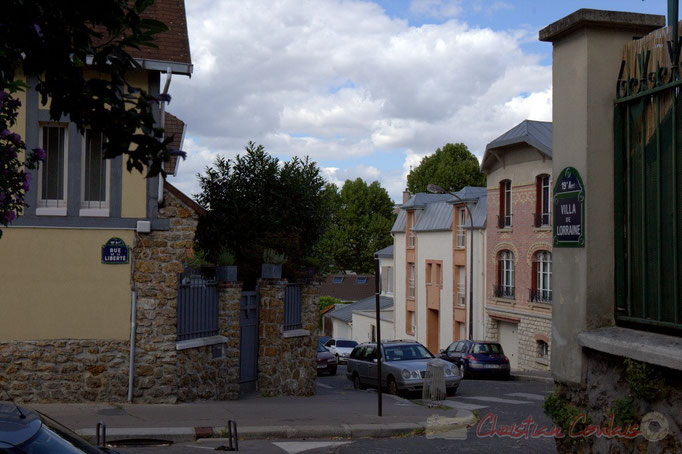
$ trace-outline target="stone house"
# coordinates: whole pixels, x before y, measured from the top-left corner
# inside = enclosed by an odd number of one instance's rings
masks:
[[[456,340],[483,336],[484,264],[487,200],[486,188],[466,187],[456,193],[459,199],[449,194],[434,194],[420,193],[410,196],[403,204],[392,228],[394,240],[393,259],[394,263],[395,339],[414,339],[425,345],[434,355]],[[473,302],[470,301],[469,290],[473,273]],[[473,227],[467,210],[464,204],[468,205],[473,217]],[[469,244],[473,234],[473,255]]]
[[[510,360],[512,369],[527,370],[548,370],[550,361],[552,305],[552,123],[526,120],[487,144],[480,169],[487,175],[489,226],[487,232],[485,326],[485,339],[499,341]]]
[[[554,286],[551,372],[557,384],[545,407],[549,415],[568,432],[567,421],[577,423],[572,436],[556,440],[559,452],[624,452],[675,453],[682,451],[682,427],[680,379],[682,372],[682,330],[679,291],[680,204],[679,167],[680,144],[679,115],[679,52],[677,8],[672,8],[666,29],[664,16],[581,9],[539,31],[540,39],[553,44],[553,174],[556,178],[567,170],[582,177],[584,242],[578,247],[554,247]],[[606,436],[585,436],[585,429],[589,426],[607,428]],[[632,437],[607,436],[616,426],[622,431],[629,427]]]

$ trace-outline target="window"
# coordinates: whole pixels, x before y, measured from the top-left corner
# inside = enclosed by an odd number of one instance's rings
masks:
[[[432,282],[433,265],[431,262],[427,262],[426,265],[425,279],[426,285],[430,285]]]
[[[61,125],[51,124],[42,126],[39,130],[39,142],[46,153],[46,159],[38,165],[38,201],[35,214],[42,215],[49,215],[66,216],[66,201],[67,187],[66,183],[68,175],[67,168],[68,143],[67,128]]]
[[[536,198],[535,227],[547,226],[551,225],[551,210],[550,175],[539,175],[536,179]]]
[[[365,276],[361,276],[356,278],[356,284],[366,284],[368,278]]]
[[[81,169],[81,216],[109,216],[109,210],[110,163],[108,159],[104,160],[103,149],[104,138],[102,133],[96,133],[90,130],[86,130],[83,146]]]
[[[407,334],[414,334],[415,332],[416,327],[415,318],[415,312],[410,310],[407,311],[406,324],[406,328]]]
[[[542,340],[538,340],[537,343],[537,355],[539,358],[548,359],[549,357],[549,344]]]
[[[393,266],[384,266],[381,268],[382,292],[388,294],[394,294],[393,283]]]
[[[457,266],[458,280],[459,278],[458,286],[458,290],[457,301],[458,305],[463,306],[465,305],[465,289],[466,283],[465,266]]]
[[[408,298],[414,298],[415,296],[415,264],[413,263],[409,263],[408,266]]]
[[[465,248],[465,232],[464,228],[466,221],[466,212],[465,208],[461,208],[458,210],[458,214],[457,233],[456,244],[458,248]]]
[[[494,297],[513,299],[515,298],[514,277],[514,253],[508,250],[505,250],[500,252],[498,260],[498,285],[494,293]]]
[[[512,184],[510,180],[504,180],[500,182],[500,205],[498,221],[498,227],[501,228],[512,227]]]
[[[535,254],[535,259],[533,263],[533,269],[532,273],[534,277],[534,286],[531,290],[530,301],[535,302],[552,302],[552,254],[547,251],[541,251]]]
[[[442,266],[440,263],[436,263],[435,266],[435,284],[440,286],[441,284],[442,286]]]
[[[458,342],[456,346],[454,351],[457,352],[461,352],[463,351],[466,344],[463,342]]]
[[[414,229],[416,222],[416,212],[412,211],[407,213],[408,223],[409,223],[408,228],[409,232],[408,233],[408,248],[414,248],[416,243],[416,232],[415,234]]]
[[[343,276],[334,276],[332,282],[335,284],[341,284],[343,282],[344,278]]]

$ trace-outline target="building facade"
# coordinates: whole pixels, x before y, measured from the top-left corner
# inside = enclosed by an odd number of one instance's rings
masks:
[[[479,336],[483,333],[482,305],[484,290],[484,277],[483,260],[485,248],[487,193],[485,188],[467,187],[456,193],[459,199],[449,194],[430,194],[420,193],[410,197],[402,206],[392,230],[394,238],[394,255],[395,339],[414,339],[422,343],[435,355],[455,340]],[[469,290],[473,276],[473,311],[469,312],[470,305]],[[471,241],[473,237],[473,275],[469,272],[472,266]],[[473,229],[470,219],[465,202],[473,215]]]
[[[487,145],[482,162],[482,171],[487,175],[488,213],[486,272],[485,339],[500,341],[513,369],[524,370],[548,370],[550,362],[552,307],[552,123],[526,120]]]

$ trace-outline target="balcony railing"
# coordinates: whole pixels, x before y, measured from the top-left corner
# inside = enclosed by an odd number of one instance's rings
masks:
[[[515,299],[515,288],[511,286],[501,286],[495,285],[493,288],[493,293],[494,297],[498,298],[511,299]]]
[[[552,290],[539,290],[529,289],[529,302],[552,303]]]
[[[503,229],[503,228],[507,228],[512,226],[512,215],[510,214],[508,215],[501,215],[503,216],[498,215],[498,228]]]
[[[534,216],[534,227],[538,228],[542,227],[546,227],[551,225],[550,217],[550,213],[535,213]]]

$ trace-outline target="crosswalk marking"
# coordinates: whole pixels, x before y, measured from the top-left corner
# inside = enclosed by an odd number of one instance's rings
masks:
[[[507,396],[524,398],[533,400],[544,401],[545,397],[544,395],[534,394],[528,393],[524,393],[518,392],[520,393],[514,393],[504,394]]]
[[[450,400],[446,400],[441,402],[443,403],[441,404],[451,407],[451,408],[467,410],[471,411],[480,409],[487,408],[487,406],[466,403],[457,401]]]
[[[318,382],[317,385],[318,386],[328,389],[335,389],[333,388],[335,387],[331,386],[321,383]]]
[[[505,399],[489,396],[460,396],[464,398],[478,400],[488,402],[502,403],[511,404],[529,404],[532,402],[517,400],[509,399]]]
[[[314,449],[329,447],[334,447],[343,445],[351,443],[350,441],[340,442],[333,442],[321,441],[317,442],[313,441],[307,441],[305,442],[278,442],[272,443],[276,446],[280,448],[290,454],[295,454],[306,451]]]

